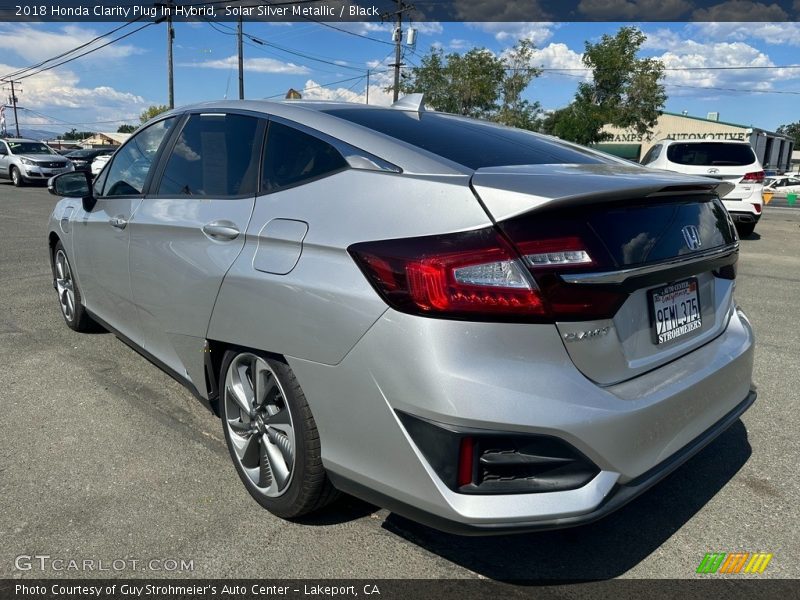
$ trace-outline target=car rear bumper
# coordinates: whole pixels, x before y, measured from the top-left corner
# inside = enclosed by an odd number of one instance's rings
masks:
[[[729,426],[756,399],[751,387],[754,340],[751,327],[741,311],[732,310],[728,326],[721,335],[687,355],[633,379],[610,386],[597,386],[574,367],[554,326],[459,322],[415,317],[388,310],[338,365],[330,366],[286,357],[305,393],[319,429],[324,463],[334,482],[344,490],[440,528],[461,533],[492,533],[562,527],[593,521],[624,504],[668,474]],[[531,493],[464,494],[453,490],[440,478],[399,418],[400,412],[454,427],[559,438],[597,466],[597,475],[577,489]]]
[[[413,520],[445,532],[464,536],[487,535],[496,535],[508,533],[522,533],[580,526],[596,521],[619,509],[665,478],[699,452],[730,427],[755,401],[757,397],[755,390],[750,390],[743,401],[705,432],[682,449],[647,472],[625,484],[616,485],[600,504],[589,512],[580,515],[511,523],[467,523],[448,519],[432,513],[423,511],[414,506],[400,502],[396,498],[383,494],[335,473],[331,473],[331,480],[338,489],[372,503],[376,504]]]

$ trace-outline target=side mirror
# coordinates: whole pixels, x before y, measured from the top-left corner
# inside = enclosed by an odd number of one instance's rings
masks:
[[[91,175],[89,173],[81,171],[74,171],[57,175],[49,179],[48,184],[48,191],[52,194],[60,197],[81,198],[85,211],[91,211],[97,201],[93,194]]]

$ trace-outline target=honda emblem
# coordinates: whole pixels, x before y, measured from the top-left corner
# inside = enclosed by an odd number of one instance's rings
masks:
[[[693,225],[683,226],[682,231],[687,247],[691,250],[696,250],[700,248],[702,244],[698,228]]]

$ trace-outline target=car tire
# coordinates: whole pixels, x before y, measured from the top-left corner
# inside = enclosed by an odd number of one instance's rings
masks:
[[[24,186],[25,182],[20,171],[16,166],[12,166],[10,170],[10,177],[14,186],[19,187]]]
[[[739,223],[735,225],[740,238],[744,238],[750,236],[754,231],[756,224],[754,223]]]
[[[88,332],[97,331],[99,327],[86,311],[82,303],[80,291],[73,277],[72,269],[62,243],[58,241],[53,251],[53,267],[54,283],[58,296],[62,315],[68,327],[78,332]]]
[[[220,412],[226,443],[237,473],[252,497],[263,507],[275,515],[287,519],[296,518],[320,509],[336,498],[338,493],[329,480],[322,464],[320,440],[313,416],[298,382],[289,366],[262,353],[248,350],[228,350],[223,357],[219,386]]]

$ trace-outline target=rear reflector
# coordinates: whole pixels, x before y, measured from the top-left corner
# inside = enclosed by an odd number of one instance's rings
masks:
[[[753,206],[756,213],[759,214],[762,212],[762,205],[759,203],[753,203]]]
[[[473,480],[474,460],[474,441],[472,437],[463,437],[460,442],[457,483],[459,487],[471,484]]]

